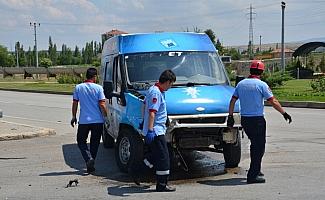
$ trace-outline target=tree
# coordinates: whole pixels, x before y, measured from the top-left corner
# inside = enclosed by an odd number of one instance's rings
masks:
[[[19,66],[27,66],[27,60],[23,45],[21,45],[19,41],[15,43],[15,52],[14,56],[15,58],[15,62],[17,65],[16,61],[17,63],[17,53],[18,55],[18,62]]]
[[[308,63],[307,66],[309,69],[313,69],[315,65],[314,57],[311,53],[308,59]]]
[[[219,39],[217,39],[216,45],[215,45],[217,50],[218,50],[220,55],[223,55],[224,51],[224,48],[221,43]]]
[[[214,45],[215,47],[216,45],[216,40],[215,42],[216,37],[214,32],[210,29],[208,29],[204,31],[205,35],[206,33]]]
[[[13,55],[8,52],[7,48],[1,45],[0,46],[0,67],[11,67],[15,65],[15,60]]]
[[[234,48],[231,48],[228,52],[228,53],[231,57],[232,60],[240,60],[241,56],[239,52],[239,51]]]
[[[47,68],[51,66],[52,66],[52,61],[48,58],[41,58],[40,61],[40,66],[43,67]]]
[[[35,56],[34,58],[33,56],[33,52],[31,51],[31,47],[29,47],[28,52],[26,54],[27,62],[27,66],[35,66],[34,63]]]
[[[253,59],[254,55],[252,54],[254,54],[253,50],[253,46],[251,41],[249,41],[248,46],[248,53],[249,59]]]
[[[78,46],[75,46],[75,51],[74,49],[73,55],[72,64],[76,65],[81,64],[82,60],[80,51],[79,50]]]
[[[325,54],[323,54],[320,62],[318,66],[318,68],[319,68],[321,72],[325,72]]]
[[[57,51],[56,44],[53,45],[52,40],[50,35],[49,38],[49,43],[48,54],[50,59],[55,66],[57,63]]]
[[[73,57],[71,49],[69,48],[64,44],[62,46],[61,52],[59,56],[59,60],[60,64],[64,65],[68,65],[72,64]]]

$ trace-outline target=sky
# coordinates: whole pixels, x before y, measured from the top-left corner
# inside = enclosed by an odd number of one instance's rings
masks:
[[[49,36],[51,36],[53,43],[57,44],[59,51],[64,43],[73,50],[75,46],[84,47],[86,42],[95,41],[101,41],[101,34],[115,29],[130,33],[140,33],[161,31],[168,32],[176,32],[212,29],[224,46],[247,45],[249,36],[249,6],[253,6],[253,44],[259,44],[261,35],[261,43],[281,43],[281,1],[269,0],[254,0],[250,1],[242,0],[115,0],[0,0],[0,45],[6,46],[10,50],[14,50],[15,42],[19,41],[23,45],[25,50],[34,45],[34,28],[29,24],[35,22],[40,25],[36,27],[38,49],[48,49]],[[285,42],[303,41],[313,38],[325,38],[325,0],[285,0],[286,6],[284,13],[285,23]]]

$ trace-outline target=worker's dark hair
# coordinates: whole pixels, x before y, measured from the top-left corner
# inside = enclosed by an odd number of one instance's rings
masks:
[[[159,78],[159,82],[162,83],[164,83],[168,81],[175,82],[176,82],[176,76],[172,70],[166,70],[164,71],[163,71]]]
[[[90,79],[96,76],[97,74],[97,69],[95,68],[88,68],[86,74],[86,78],[89,79]]]
[[[260,76],[263,72],[264,71],[256,68],[250,68],[250,74],[252,75],[256,75]]]

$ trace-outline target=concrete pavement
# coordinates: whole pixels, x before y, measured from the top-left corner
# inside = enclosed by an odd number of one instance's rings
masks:
[[[51,135],[55,135],[56,133],[54,129],[38,127],[36,127],[28,125],[16,123],[5,121],[1,119],[0,122],[0,141],[9,140],[14,140],[31,138],[36,137]]]

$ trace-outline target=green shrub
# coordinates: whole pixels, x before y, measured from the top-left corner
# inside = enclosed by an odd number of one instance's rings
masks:
[[[318,92],[325,92],[325,77],[322,77],[315,79],[310,82],[312,83],[310,83],[313,90],[313,91]]]
[[[230,68],[232,67],[226,67],[227,74],[230,81],[235,81],[236,79],[235,71]]]
[[[95,61],[94,60],[92,64],[93,66],[98,68],[101,64],[100,61],[96,60]]]
[[[61,84],[78,84],[82,82],[83,82],[82,78],[80,78],[80,77],[67,74],[61,74],[63,75],[59,75],[57,79],[58,83]]]
[[[277,86],[282,86],[284,81],[287,81],[292,79],[290,75],[286,72],[284,73],[280,71],[279,71],[272,74],[268,72],[263,73],[262,77],[260,78],[268,84],[270,88],[279,87]]]
[[[40,66],[43,67],[47,68],[51,66],[52,66],[52,61],[48,58],[41,58],[40,61]]]

